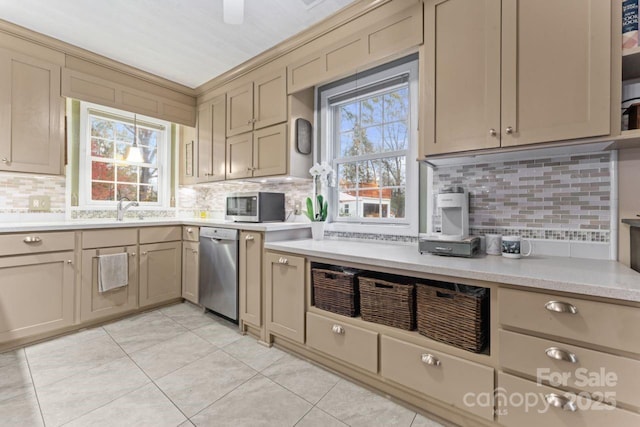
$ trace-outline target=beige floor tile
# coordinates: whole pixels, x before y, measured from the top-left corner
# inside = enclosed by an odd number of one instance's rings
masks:
[[[84,329],[39,343],[27,347],[29,355],[38,355],[45,354],[73,345],[89,341],[101,337],[107,336],[106,331],[101,327],[94,327],[96,328]]]
[[[222,351],[217,351],[169,374],[159,379],[155,382],[179,408],[189,417],[194,415],[215,401],[243,383],[256,374],[255,371]]]
[[[129,354],[160,343],[183,333],[188,330],[171,319],[156,310],[155,312],[146,313],[126,319],[104,326],[105,329],[120,346]]]
[[[57,426],[79,417],[104,405],[150,382],[147,376],[128,358],[124,357],[113,362],[91,369],[49,385],[37,388],[38,396],[45,422],[48,426]]]
[[[102,407],[82,416],[65,425],[65,427],[115,427],[119,426],[126,427],[133,426],[140,427],[144,426],[155,427],[176,427],[187,419],[160,390],[153,384],[149,384],[121,397]]]
[[[236,341],[224,347],[223,350],[254,369],[260,371],[268,367],[278,360],[282,358],[286,353],[273,347],[269,348],[260,344],[253,338],[245,335],[242,339]]]
[[[332,390],[316,405],[319,408],[345,423],[351,426],[410,426],[414,418],[415,413],[385,398],[356,385],[341,379]]]
[[[32,388],[26,393],[6,400],[0,401],[0,425],[4,427],[35,427],[44,425],[36,397]]]
[[[66,344],[46,347],[48,351],[43,351],[42,347],[36,348],[29,347],[25,349],[31,370],[32,377],[36,387],[44,386],[76,374],[110,362],[125,356],[121,348],[115,343],[111,337],[105,334],[95,335],[93,339],[71,341],[64,339],[59,340]]]
[[[417,414],[412,424],[411,423],[411,427],[444,427],[443,425],[439,423],[421,415],[422,414]]]
[[[347,427],[347,425],[345,424],[321,410],[316,407],[314,407],[311,411],[302,418],[295,426],[298,427]]]
[[[215,346],[194,334],[190,332],[187,332],[182,334],[161,343],[133,353],[130,356],[136,363],[140,367],[154,380],[159,378],[217,350]]]
[[[33,389],[32,380],[26,358],[23,349],[0,353],[0,401],[12,398],[24,394]]]
[[[214,345],[218,347],[223,347],[240,339],[244,336],[239,331],[237,327],[233,328],[219,322],[215,322],[207,326],[192,330],[192,332]]]
[[[178,426],[179,427],[195,427],[193,423],[190,421],[188,420]]]
[[[339,380],[337,376],[308,362],[286,353],[285,356],[261,372],[267,377],[303,398],[313,404],[317,403]]]
[[[216,316],[210,313],[204,313],[202,308],[188,302],[174,305],[161,309],[160,311],[167,316],[181,325],[189,329],[197,329],[211,324],[216,322]]]
[[[196,426],[232,426],[236,427],[283,426],[292,426],[309,411],[312,407],[309,403],[263,376],[258,375],[233,391],[191,419]]]

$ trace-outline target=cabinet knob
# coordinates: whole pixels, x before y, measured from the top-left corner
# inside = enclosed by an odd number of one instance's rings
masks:
[[[247,123],[249,125],[253,123],[252,119],[249,119]]]
[[[196,250],[192,250],[193,255],[194,254],[197,254],[199,252]]]
[[[142,254],[143,255],[147,255],[147,251],[143,251]]]
[[[190,227],[186,229],[187,233],[192,233],[193,231],[194,230]]]
[[[73,264],[72,260],[67,260],[67,264],[71,265],[72,264]]]
[[[278,263],[286,265],[287,263],[288,265],[288,259],[283,257],[280,257],[278,261]]]
[[[513,134],[513,127],[509,126],[507,128],[506,126],[505,132],[508,136],[509,135]]]
[[[23,241],[26,243],[37,243],[41,242],[41,238],[36,236],[28,236],[23,239]]]
[[[489,135],[493,137],[495,137],[497,135],[497,131],[493,128],[489,130]]]
[[[256,238],[252,235],[247,235],[245,238],[246,241],[252,241]]]
[[[343,327],[339,325],[335,324],[332,327],[332,331],[334,334],[343,335],[344,335],[345,331]]]
[[[214,176],[214,173],[204,173],[204,176]]]
[[[551,393],[546,395],[545,394],[545,399],[551,406],[572,412],[576,412],[578,409],[576,403],[566,397],[559,395],[555,393]]]
[[[578,312],[577,308],[573,305],[569,303],[560,301],[550,301],[545,304],[545,309],[552,312],[562,313],[575,314]]]
[[[131,258],[132,257],[135,257],[137,255],[135,254],[137,253],[133,252],[129,254]]]
[[[442,364],[441,363],[438,358],[437,359],[434,355],[426,353],[428,354],[422,354],[421,357],[421,361],[426,364],[432,366],[438,367]]]
[[[1,161],[6,164],[10,162],[9,161],[8,158],[4,157],[6,158],[2,158]]]
[[[557,347],[550,347],[545,350],[545,354],[550,358],[556,360],[566,361],[572,363],[577,363],[578,360],[575,354]]]

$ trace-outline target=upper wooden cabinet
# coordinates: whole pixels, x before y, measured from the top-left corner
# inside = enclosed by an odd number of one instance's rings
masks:
[[[0,124],[0,170],[18,172],[26,172],[48,174],[62,174],[64,146],[63,122],[64,118],[64,101],[60,94],[60,66],[37,58],[0,48]]]
[[[288,161],[287,150],[288,145],[287,124],[282,124],[239,135],[227,139],[227,179],[270,176],[286,174]]]
[[[197,182],[203,182],[220,181],[225,179],[225,160],[226,144],[225,131],[226,101],[225,95],[221,95],[203,104],[198,107],[197,144],[198,161],[197,162]]]
[[[426,110],[423,155],[433,155],[506,146],[511,146],[605,135],[610,133],[611,6],[609,2],[574,0],[559,2],[552,0],[430,0],[425,3],[425,104]]]
[[[285,69],[279,69],[258,77],[254,80],[227,92],[227,120],[226,135],[230,137],[256,129],[260,129],[277,123],[284,122],[287,118],[287,106],[286,73]]]

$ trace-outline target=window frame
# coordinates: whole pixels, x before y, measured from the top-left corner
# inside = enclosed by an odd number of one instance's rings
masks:
[[[316,97],[317,101],[316,118],[318,129],[319,152],[316,156],[322,161],[327,161],[337,174],[337,164],[364,161],[374,158],[405,155],[405,217],[401,219],[389,218],[351,218],[339,217],[338,184],[328,191],[330,210],[328,217],[327,229],[333,231],[345,231],[367,233],[405,235],[414,236],[418,234],[419,224],[419,166],[417,160],[419,139],[418,138],[418,109],[419,87],[418,82],[419,74],[417,54],[406,57],[316,89]],[[337,160],[335,156],[339,142],[336,137],[337,133],[333,126],[334,112],[329,100],[338,96],[365,89],[364,93],[355,94],[351,100],[367,98],[378,92],[387,92],[393,85],[366,92],[367,87],[376,87],[380,83],[393,80],[408,74],[409,104],[408,129],[409,147],[405,150],[355,156],[347,161],[343,159]]]
[[[134,113],[97,104],[80,101],[80,138],[78,176],[79,208],[84,209],[102,209],[113,206],[116,200],[91,200],[91,191],[92,171],[91,164],[92,160],[91,149],[91,127],[89,123],[89,116],[96,113],[105,113],[106,119],[113,119],[113,116],[133,121]],[[135,118],[139,126],[145,124],[163,128],[163,136],[158,140],[157,147],[158,191],[158,202],[139,202],[141,207],[148,209],[168,209],[171,197],[171,168],[169,164],[171,157],[171,123],[160,119],[142,115],[136,113]]]

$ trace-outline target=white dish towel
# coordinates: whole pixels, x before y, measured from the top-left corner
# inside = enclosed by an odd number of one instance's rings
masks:
[[[98,258],[98,289],[100,293],[106,292],[110,290],[126,286],[128,285],[128,253],[117,253],[119,254],[105,255],[100,255]]]

